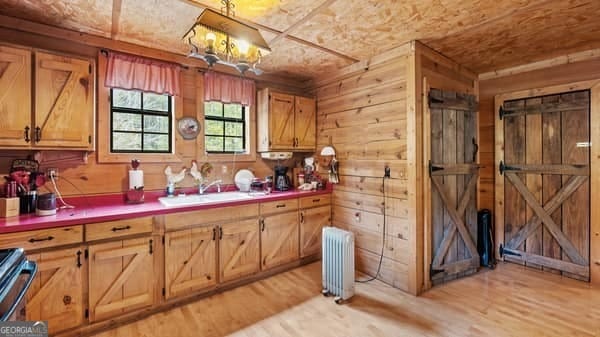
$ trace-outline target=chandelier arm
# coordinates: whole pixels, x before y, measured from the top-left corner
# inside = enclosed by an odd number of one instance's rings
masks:
[[[193,53],[199,54],[199,50],[197,46],[193,43],[192,38],[194,38],[196,36],[196,32],[194,27],[191,31],[192,31],[193,35],[192,34],[189,38],[188,36],[188,43],[192,46],[193,50]]]

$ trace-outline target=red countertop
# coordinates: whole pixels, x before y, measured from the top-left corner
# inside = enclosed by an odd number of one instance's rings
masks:
[[[75,208],[58,210],[56,215],[46,216],[37,216],[33,213],[10,218],[0,218],[0,233],[18,232],[41,229],[119,220],[141,217],[189,211],[240,205],[279,200],[332,193],[330,186],[327,190],[307,191],[296,191],[276,192],[266,195],[238,201],[213,203],[209,204],[175,207],[165,207],[157,200],[164,195],[164,191],[155,191],[145,192],[145,202],[140,204],[129,204],[125,202],[125,198],[123,194],[92,196],[83,196],[65,199],[67,203],[75,206]],[[57,205],[61,203],[57,199]]]

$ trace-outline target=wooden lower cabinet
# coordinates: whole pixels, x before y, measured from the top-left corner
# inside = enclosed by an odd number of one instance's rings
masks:
[[[213,226],[203,227],[176,231],[165,234],[165,297],[168,299],[178,296],[191,294],[194,291],[216,285],[217,281],[216,272],[216,246],[217,232],[218,228]]]
[[[219,227],[219,258],[220,280],[222,282],[229,281],[253,274],[260,270],[259,228],[258,220],[254,219],[250,219],[233,223],[224,224]]]
[[[299,257],[299,245],[298,212],[296,211],[274,215],[266,216],[261,219],[261,269],[264,270],[297,260]]]
[[[27,258],[38,263],[38,272],[27,294],[26,319],[30,321],[47,320],[50,334],[76,327],[84,323],[83,286],[83,272],[85,268],[84,249],[80,247],[63,249],[35,254],[27,254]]]
[[[330,224],[331,218],[331,207],[328,205],[314,208],[304,209],[300,211],[300,256],[303,257],[319,253],[321,250],[322,232],[322,228]]]
[[[155,243],[151,237],[134,239],[120,240],[106,243],[92,244],[89,247],[89,320],[93,322],[152,305],[154,301],[155,274],[153,256]]]

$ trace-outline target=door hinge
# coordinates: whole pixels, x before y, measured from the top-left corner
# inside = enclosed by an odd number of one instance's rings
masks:
[[[149,241],[149,254],[152,255],[153,253],[153,241],[151,238]]]
[[[165,245],[165,236],[162,236],[162,244]]]
[[[79,268],[81,268],[82,264],[81,261],[81,255],[82,253],[79,249],[76,254],[77,256],[77,262],[76,266]]]
[[[90,135],[88,135],[88,143],[91,144],[92,142],[92,136]]]
[[[433,267],[433,264],[430,264],[430,276],[432,276],[445,271],[444,270],[442,267],[442,269],[436,268]]]
[[[163,287],[162,290],[162,296],[165,297],[166,295],[166,288]]]
[[[89,318],[89,310],[90,309],[86,308],[84,314],[84,315],[86,319]]]
[[[89,250],[86,248],[84,251],[84,258],[87,259],[89,258]]]
[[[92,72],[92,66],[90,63],[89,68],[89,74],[93,73]]]

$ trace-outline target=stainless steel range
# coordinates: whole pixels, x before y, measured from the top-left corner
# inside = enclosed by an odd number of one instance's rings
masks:
[[[0,321],[22,321],[26,320],[25,311],[26,294],[37,272],[37,264],[32,261],[27,261],[23,248],[10,249],[0,250]]]

